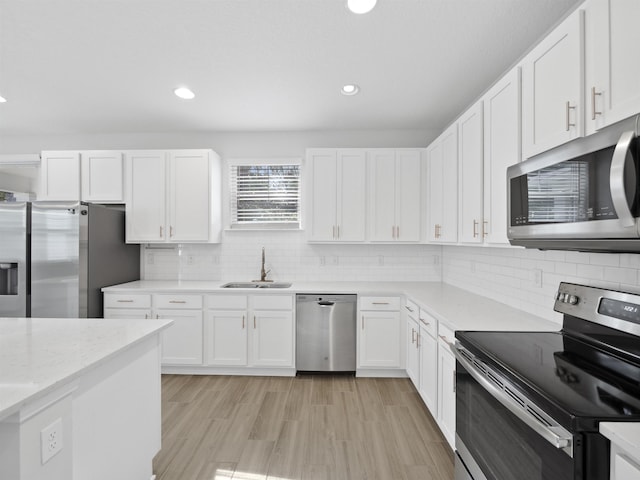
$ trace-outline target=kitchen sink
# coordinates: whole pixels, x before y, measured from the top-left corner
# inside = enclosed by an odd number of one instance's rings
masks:
[[[292,284],[288,282],[230,282],[221,286],[221,288],[289,288]]]

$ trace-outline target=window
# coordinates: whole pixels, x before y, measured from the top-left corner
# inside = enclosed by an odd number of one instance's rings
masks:
[[[230,166],[230,194],[231,228],[247,227],[270,228],[300,228],[299,192],[300,180],[300,164],[272,164],[236,164]]]

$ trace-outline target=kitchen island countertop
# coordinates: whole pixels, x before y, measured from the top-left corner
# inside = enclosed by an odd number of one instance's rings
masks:
[[[126,320],[39,318],[0,318],[0,420],[18,411],[27,404],[32,402],[118,355],[170,325],[172,320]]]

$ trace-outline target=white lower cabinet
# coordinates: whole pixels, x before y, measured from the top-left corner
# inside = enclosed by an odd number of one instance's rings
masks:
[[[455,358],[449,347],[454,341],[454,332],[440,323],[438,327],[438,383],[437,387],[438,393],[437,418],[437,422],[442,432],[452,448],[455,449],[456,398],[455,392],[456,386],[455,370],[456,364]]]
[[[294,368],[294,342],[293,297],[289,295],[217,295],[213,294],[208,296],[208,309],[206,313],[205,338],[206,365],[215,366],[287,367]]]
[[[419,308],[412,302],[407,300],[405,305],[406,325],[406,370],[409,377],[413,383],[416,389],[420,390],[420,355],[419,344],[420,328],[418,322],[418,318]]]
[[[153,318],[162,319],[170,319],[174,321],[173,325],[164,331],[162,337],[162,365],[203,365],[203,326],[202,295],[184,295],[158,294],[153,296]]]
[[[436,339],[437,321],[421,309],[419,315],[419,335],[418,339],[419,347],[419,386],[418,391],[423,401],[435,418],[437,414],[438,370],[438,343]]]
[[[358,340],[359,356],[358,367],[370,367],[386,369],[391,368],[397,369],[403,367],[401,346],[403,337],[401,328],[400,301],[399,297],[360,297],[360,327],[358,331]]]

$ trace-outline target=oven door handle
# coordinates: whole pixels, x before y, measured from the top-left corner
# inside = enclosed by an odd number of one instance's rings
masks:
[[[610,184],[611,196],[614,207],[619,220],[623,227],[632,227],[635,222],[633,215],[630,210],[628,205],[624,179],[624,174],[626,158],[636,134],[632,131],[627,131],[622,134],[615,148],[611,162],[610,175]]]
[[[488,379],[484,375],[462,352],[461,346],[455,344],[452,349],[457,360],[472,377],[499,402],[517,417],[542,437],[558,449],[562,449],[568,456],[573,457],[572,444],[572,435],[560,426],[546,426],[519,404],[512,399],[506,392],[498,387]]]

